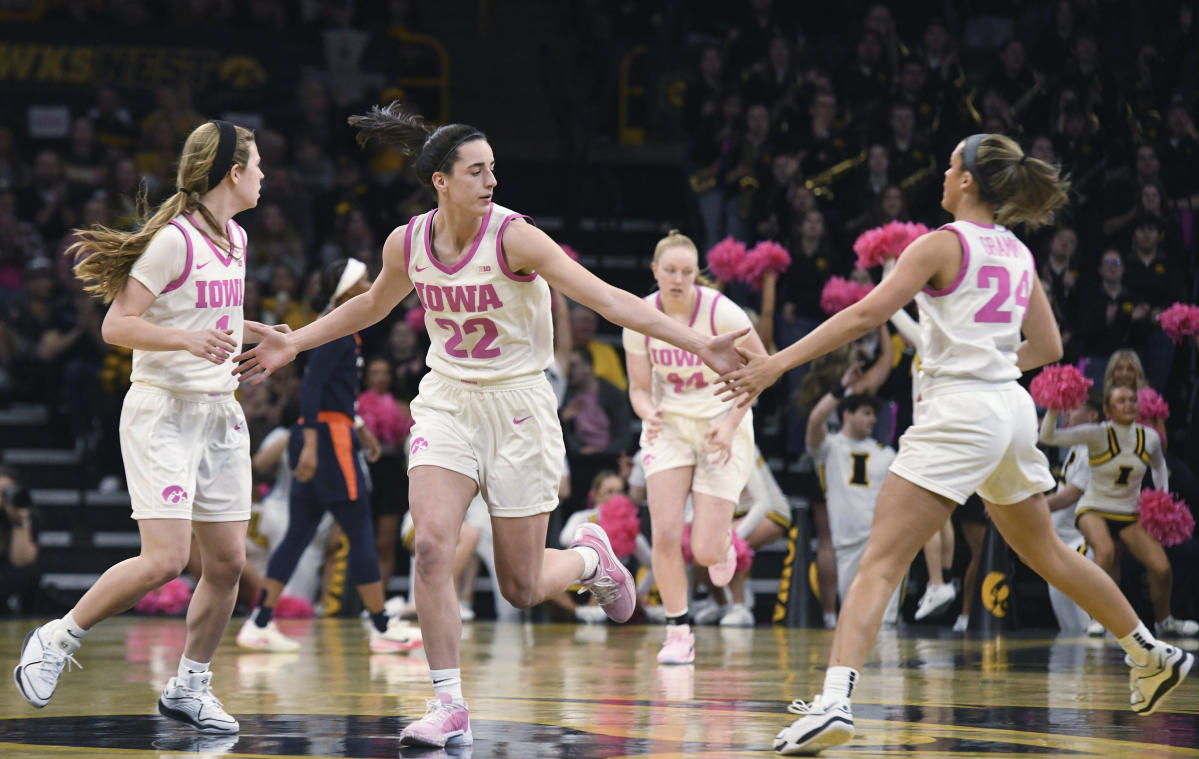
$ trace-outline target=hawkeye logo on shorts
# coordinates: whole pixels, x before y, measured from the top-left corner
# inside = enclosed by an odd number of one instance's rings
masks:
[[[428,448],[428,441],[422,437],[418,437],[413,440],[410,449],[410,455],[415,455],[420,451]]]
[[[188,495],[185,489],[177,485],[173,485],[165,488],[162,492],[162,496],[165,503],[176,504],[182,503],[188,501]]]

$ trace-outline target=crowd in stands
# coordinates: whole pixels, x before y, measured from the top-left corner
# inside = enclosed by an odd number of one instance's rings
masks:
[[[1173,411],[1165,425],[1172,486],[1198,507],[1199,438],[1193,432],[1199,375],[1194,342],[1172,343],[1154,319],[1172,303],[1198,301],[1199,133],[1195,124],[1199,49],[1193,0],[1162,4],[1061,0],[813,4],[767,1],[661,3],[585,4],[563,15],[570,37],[601,66],[619,66],[619,57],[644,44],[648,141],[683,149],[687,167],[677,191],[690,196],[700,254],[722,239],[778,241],[790,251],[791,265],[777,280],[777,305],[767,306],[753,289],[729,284],[726,294],[765,315],[779,348],[796,340],[825,318],[819,296],[829,277],[853,273],[852,243],[861,232],[897,219],[935,226],[949,219],[939,206],[942,173],[955,143],[972,132],[1001,132],[1017,139],[1030,155],[1061,165],[1073,180],[1072,203],[1052,227],[1025,234],[1063,333],[1066,356],[1100,385],[1109,355],[1122,348],[1137,352],[1146,382],[1165,397]],[[20,114],[0,115],[0,400],[46,402],[61,418],[72,442],[94,451],[98,477],[120,477],[117,417],[132,356],[100,339],[104,305],[84,295],[63,253],[79,226],[129,224],[142,188],[151,202],[174,189],[173,160],[189,131],[211,115],[204,95],[181,84],[138,93],[100,84],[70,109],[70,126],[61,140],[31,138]],[[253,114],[266,180],[258,209],[243,216],[251,244],[245,291],[245,318],[300,327],[318,317],[319,271],[337,257],[359,258],[377,273],[382,242],[391,229],[432,205],[397,154],[359,150],[348,135],[344,117],[389,95],[373,91],[350,103],[327,72],[315,71]],[[611,469],[627,477],[637,442],[617,332],[577,305],[557,323],[559,396],[571,477],[568,512],[586,507],[593,474]],[[801,472],[807,414],[854,363],[869,368],[888,355],[873,388],[881,402],[876,435],[893,446],[911,417],[910,346],[892,331],[791,375],[756,415],[760,448]],[[313,3],[303,12],[280,0],[247,3],[64,2],[48,2],[50,17],[69,23],[237,24],[251,30],[314,35],[326,28],[368,28],[415,19],[414,3],[363,4]],[[427,341],[414,297],[362,337],[369,370],[367,423],[387,446],[389,466],[401,466],[407,407],[424,372]],[[295,420],[301,362],[240,391],[255,449],[270,430]],[[615,71],[594,78],[599,101],[616,109]],[[586,133],[613,139],[613,123],[601,116]],[[801,480],[799,496],[821,500],[813,478]]]

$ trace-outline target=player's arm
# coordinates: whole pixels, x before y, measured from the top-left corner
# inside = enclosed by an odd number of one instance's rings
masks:
[[[288,434],[276,434],[269,441],[262,444],[252,457],[252,466],[255,471],[263,475],[272,473],[290,443]]]
[[[149,322],[142,316],[157,297],[141,281],[130,277],[107,311],[101,329],[101,334],[106,343],[143,351],[166,351],[185,350],[193,355],[219,365],[225,362],[238,345],[232,336],[232,330],[213,328],[195,331],[166,327]]]
[[[1040,278],[1034,274],[1032,278],[1032,289],[1028,305],[1021,328],[1025,338],[1017,349],[1017,365],[1023,373],[1059,360],[1064,355],[1060,331],[1047,297],[1041,285]]]
[[[729,399],[746,396],[741,402],[746,403],[776,381],[783,372],[806,363],[858,338],[882,324],[914,297],[934,276],[951,282],[961,266],[962,256],[960,244],[955,233],[948,231],[936,231],[924,235],[911,244],[897,262],[894,271],[861,300],[829,318],[803,338],[770,357],[741,352],[748,362],[747,366],[724,375],[722,397]]]
[[[504,235],[502,247],[511,270],[518,272],[537,272],[553,287],[574,300],[592,309],[613,323],[629,328],[636,332],[663,340],[700,357],[718,372],[729,371],[740,363],[732,349],[732,343],[745,332],[708,339],[694,330],[670,318],[641,299],[600,279],[566,255],[558,245],[542,231],[529,224],[521,222],[508,225]]]
[[[629,381],[629,399],[634,412],[644,421],[658,414],[652,399],[652,370],[648,353],[636,353],[626,350],[626,369]]]
[[[368,291],[355,297],[308,325],[285,335],[279,332],[246,324],[248,335],[261,340],[254,349],[242,353],[233,359],[240,365],[233,371],[244,381],[253,377],[258,382],[273,371],[293,360],[298,353],[361,330],[382,320],[412,291],[413,286],[406,269],[404,242],[407,225],[397,228],[390,234],[383,247],[383,269]]]

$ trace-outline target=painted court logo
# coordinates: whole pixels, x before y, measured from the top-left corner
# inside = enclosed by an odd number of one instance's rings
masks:
[[[415,455],[420,451],[428,448],[428,441],[422,437],[418,437],[413,440],[410,449],[410,455]]]
[[[162,492],[162,496],[165,503],[174,504],[178,504],[188,500],[188,494],[183,488],[177,485],[173,485],[165,488]]]

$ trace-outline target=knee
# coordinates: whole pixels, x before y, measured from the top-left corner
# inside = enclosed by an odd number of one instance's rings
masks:
[[[148,582],[156,587],[163,585],[179,576],[187,566],[187,557],[186,552],[183,556],[160,554],[142,555],[142,559],[146,568]]]
[[[680,551],[682,543],[682,531],[681,527],[652,525],[652,545],[654,549],[661,549],[669,551]]]
[[[442,574],[449,574],[452,563],[453,551],[434,538],[421,537],[418,533],[414,542],[415,565],[417,573],[423,576],[428,576]]]
[[[692,548],[692,552],[696,562],[703,566],[710,566],[720,561],[724,558],[726,550],[726,544],[718,539],[709,539],[696,542],[693,538]]]
[[[542,601],[537,592],[536,584],[525,578],[507,578],[500,581],[500,591],[504,598],[513,606],[518,609],[528,609]]]
[[[1159,584],[1169,583],[1172,582],[1172,569],[1168,561],[1162,560],[1148,563],[1145,568],[1149,576],[1150,581]]]
[[[1114,549],[1110,546],[1093,546],[1094,558],[1095,563],[1106,571],[1110,572],[1114,564]]]
[[[207,556],[203,558],[203,580],[224,586],[233,586],[238,583],[245,566],[245,556],[244,551],[217,556]]]

